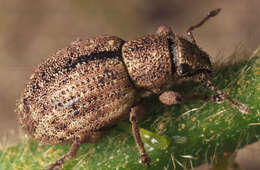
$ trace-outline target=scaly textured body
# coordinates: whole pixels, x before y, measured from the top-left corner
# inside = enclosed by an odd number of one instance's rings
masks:
[[[70,47],[64,49],[51,56],[39,66],[31,77],[25,89],[24,94],[20,100],[18,108],[18,112],[20,123],[25,130],[34,138],[43,144],[50,144],[63,143],[74,139],[75,134],[86,131],[94,131],[106,126],[110,126],[129,114],[130,109],[136,99],[136,90],[130,82],[128,74],[122,61],[120,49],[124,41],[116,37],[108,36],[88,40],[73,42]]]
[[[123,45],[122,49],[123,59],[127,67],[131,79],[137,87],[152,91],[154,93],[158,94],[171,85],[174,73],[174,66],[171,61],[171,57],[170,50],[168,42],[170,38],[163,34],[162,35],[158,34],[150,34],[127,42]]]

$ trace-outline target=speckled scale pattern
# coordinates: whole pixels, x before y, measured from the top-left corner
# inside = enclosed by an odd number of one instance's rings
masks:
[[[27,84],[24,93],[18,103],[18,115],[21,126],[27,131],[29,135],[36,139],[43,144],[52,144],[68,142],[73,140],[75,135],[86,132],[98,130],[103,127],[113,125],[120,119],[125,118],[128,114],[136,99],[136,90],[130,81],[128,74],[122,60],[121,53],[121,47],[124,42],[122,39],[112,36],[102,36],[95,38],[82,41],[78,40],[74,42],[67,48],[57,51],[57,53],[47,58],[43,63],[39,65]]]
[[[174,60],[175,65],[187,64],[194,70],[198,70],[202,69],[207,70],[211,70],[211,63],[207,53],[206,53],[197,46],[197,45],[190,42],[184,38],[180,36],[176,36],[175,39],[175,47],[176,49],[174,53],[175,56],[173,60]]]
[[[127,42],[123,45],[122,50],[123,58],[124,62],[127,67],[130,76],[132,80],[137,87],[149,90],[155,93],[160,93],[165,86],[168,86],[171,81],[172,76],[172,67],[171,56],[170,56],[168,39],[166,36],[157,34],[150,34]]]

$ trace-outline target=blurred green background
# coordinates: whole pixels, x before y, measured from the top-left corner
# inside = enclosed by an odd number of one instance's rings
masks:
[[[24,87],[25,83],[36,66],[47,56],[53,53],[57,50],[66,46],[73,40],[79,37],[84,39],[102,34],[116,35],[126,40],[132,39],[141,35],[154,32],[159,25],[165,24],[173,27],[173,30],[177,33],[183,34],[187,28],[197,22],[211,10],[219,7],[223,9],[219,16],[213,19],[194,33],[200,46],[210,54],[214,63],[220,63],[225,62],[227,57],[236,52],[240,53],[238,56],[242,56],[241,51],[247,55],[260,44],[259,36],[260,32],[259,18],[260,14],[259,8],[260,2],[257,0],[252,0],[248,1],[244,0],[210,0],[196,0],[195,4],[193,0],[163,0],[157,1],[141,0],[143,1],[135,0],[130,1],[114,0],[107,1],[81,0],[73,1],[65,0],[61,1],[55,0],[10,0],[0,0],[0,97],[0,143],[3,144],[7,142],[16,142],[19,135],[17,135],[17,125],[15,111],[15,102],[19,97]]]

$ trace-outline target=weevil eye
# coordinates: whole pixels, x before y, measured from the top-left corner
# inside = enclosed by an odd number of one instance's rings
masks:
[[[187,64],[180,64],[178,68],[178,70],[181,75],[185,75],[191,73],[192,72],[192,68]]]

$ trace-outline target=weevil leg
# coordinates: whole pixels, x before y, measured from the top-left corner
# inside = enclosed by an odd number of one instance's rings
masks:
[[[222,96],[217,94],[217,95],[206,96],[206,94],[204,98],[205,99],[201,99],[207,102],[214,102],[219,104],[223,102],[225,98]]]
[[[183,95],[181,95],[178,93],[174,91],[166,91],[162,93],[159,97],[159,100],[164,104],[169,105],[178,104],[184,101],[188,101],[201,100],[208,102],[213,102],[220,103],[226,100],[233,104],[240,112],[245,113],[249,113],[251,112],[247,105],[244,104],[234,100],[229,96],[225,93],[217,88],[218,87],[213,86],[210,80],[206,80],[206,87],[213,91],[217,93],[216,95],[212,95],[210,96],[202,94]]]
[[[202,100],[207,102],[211,102],[222,103],[220,102],[224,101],[224,97],[219,95],[212,95],[210,96],[202,94],[183,95],[181,95],[174,91],[165,91],[159,96],[159,100],[164,104],[168,105],[179,104],[184,101],[187,101]]]
[[[48,170],[61,169],[62,164],[63,165],[66,160],[70,160],[71,158],[75,156],[79,148],[81,143],[81,139],[80,137],[76,137],[76,138],[73,143],[69,151],[70,152],[68,152],[61,158],[55,162],[51,164],[48,168]]]
[[[212,84],[210,80],[206,80],[206,84],[205,82],[206,87],[213,91],[217,93],[218,98],[221,98],[223,100],[225,99],[234,105],[240,112],[245,113],[251,113],[251,112],[248,106],[244,104],[234,100],[224,92],[220,90]]]
[[[213,91],[217,93],[216,95],[212,95],[210,96],[202,94],[183,95],[180,95],[179,93],[172,91],[168,91],[164,92],[159,96],[159,100],[164,104],[169,105],[178,104],[182,102],[183,101],[189,101],[200,100],[208,102],[213,102],[220,103],[226,100],[233,104],[240,112],[245,113],[251,113],[251,112],[248,106],[233,99],[225,93],[217,88],[218,87],[213,86],[210,80],[206,80],[206,87]]]
[[[131,108],[130,117],[129,119],[132,125],[132,131],[136,144],[138,148],[139,154],[141,158],[142,163],[146,165],[148,168],[150,165],[151,159],[146,153],[145,148],[144,150],[144,145],[140,136],[140,134],[138,126],[138,114],[141,109],[142,109],[140,105]]]
[[[187,32],[188,37],[190,37],[193,43],[196,44],[196,41],[193,35],[192,31],[196,29],[197,28],[198,28],[204,24],[205,22],[211,18],[216,16],[221,10],[220,8],[213,10],[208,13],[206,17],[205,17],[197,24],[190,27],[187,31]]]
[[[159,99],[163,104],[170,105],[177,104],[181,103],[183,99],[182,100],[182,96],[178,93],[174,91],[167,91],[163,92],[159,97]]]
[[[75,156],[81,144],[86,143],[94,143],[102,139],[107,132],[106,130],[104,131],[97,131],[85,133],[81,135],[75,137],[75,140],[74,140],[70,149],[65,155],[58,160],[51,164],[48,168],[48,170],[61,169],[61,168],[65,161],[69,160]]]

